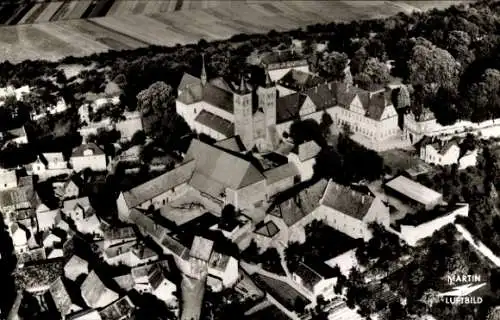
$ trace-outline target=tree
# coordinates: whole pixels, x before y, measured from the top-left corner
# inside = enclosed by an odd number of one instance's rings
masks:
[[[390,80],[390,75],[389,70],[386,64],[380,61],[376,58],[369,58],[366,62],[362,71],[355,76],[355,83],[366,90],[370,90],[375,87],[384,86],[388,84]]]
[[[407,107],[411,105],[410,94],[407,86],[405,85],[401,85],[397,97],[397,108],[403,108]]]
[[[413,48],[411,57],[408,63],[410,72],[410,82],[415,85],[419,84],[425,86],[433,86],[449,88],[453,88],[457,86],[461,70],[459,63],[455,59],[448,51],[438,48],[428,41],[424,39],[417,39],[416,44]]]
[[[500,115],[500,71],[496,69],[486,69],[482,75],[480,81],[472,84],[466,96],[465,103],[460,112],[466,116],[470,115],[472,120],[481,121]]]
[[[131,144],[134,145],[144,145],[146,138],[145,132],[142,130],[137,130],[133,135],[131,139]]]
[[[318,69],[320,76],[330,80],[342,80],[344,77],[344,71],[347,66],[348,62],[348,58],[346,54],[334,51],[330,52],[325,52],[321,54],[318,60]]]
[[[145,115],[155,114],[159,116],[162,116],[166,109],[171,105],[174,100],[173,90],[171,86],[162,81],[156,82],[149,86],[148,88],[141,91],[137,94],[137,105],[140,111]]]
[[[237,214],[235,207],[231,204],[226,204],[222,210],[221,214],[221,218],[219,222],[219,227],[225,230],[231,226],[236,220],[236,212]]]

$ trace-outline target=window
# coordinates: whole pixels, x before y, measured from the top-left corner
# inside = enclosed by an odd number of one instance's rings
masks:
[[[165,204],[165,200],[164,198],[162,202],[163,204],[164,206]]]
[[[196,114],[196,108],[193,109],[194,114]]]

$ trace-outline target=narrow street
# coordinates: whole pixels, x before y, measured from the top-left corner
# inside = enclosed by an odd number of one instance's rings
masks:
[[[498,267],[500,267],[500,257],[499,257],[492,252],[485,244],[480,241],[475,241],[469,231],[467,230],[462,226],[458,224],[455,224],[456,229],[463,235],[464,239],[468,241],[471,245],[473,247],[483,255],[485,256],[491,261]]]

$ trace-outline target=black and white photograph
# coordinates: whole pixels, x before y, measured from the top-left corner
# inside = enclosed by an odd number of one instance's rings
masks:
[[[500,320],[500,0],[0,0],[0,320]]]

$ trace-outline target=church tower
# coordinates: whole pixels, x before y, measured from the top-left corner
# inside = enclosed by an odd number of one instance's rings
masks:
[[[264,86],[257,89],[258,103],[259,107],[264,111],[265,117],[266,133],[267,141],[270,141],[269,132],[269,128],[276,125],[276,116],[277,90],[275,85],[272,81],[269,75],[269,71],[266,71],[266,81]]]
[[[252,94],[250,90],[248,90],[246,82],[242,74],[241,82],[239,88],[233,93],[234,123],[235,135],[239,135],[245,147],[249,150],[254,146],[253,118],[252,99]]]

